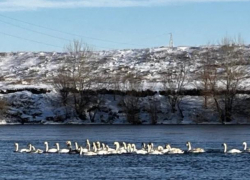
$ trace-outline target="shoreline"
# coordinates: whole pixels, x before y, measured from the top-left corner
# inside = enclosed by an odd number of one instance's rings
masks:
[[[51,126],[49,125],[56,126],[77,126],[208,126],[212,125],[219,126],[232,126],[237,125],[241,126],[246,125],[250,125],[250,123],[227,123],[223,124],[219,123],[192,123],[174,124],[171,123],[167,124],[168,123],[160,124],[141,124],[137,125],[131,124],[123,124],[119,123],[115,124],[94,123],[23,123],[25,124],[19,123],[1,123],[0,126],[27,126],[31,125],[44,126]]]

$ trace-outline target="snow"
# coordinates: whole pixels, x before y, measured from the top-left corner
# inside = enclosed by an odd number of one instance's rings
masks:
[[[4,95],[9,101],[14,103],[17,107],[12,107],[9,111],[10,114],[19,114],[24,119],[28,119],[31,121],[40,121],[46,124],[51,123],[59,123],[57,122],[46,121],[46,117],[55,117],[62,112],[62,107],[56,106],[50,101],[58,96],[57,95],[53,85],[49,83],[51,79],[66,57],[67,53],[53,52],[14,52],[10,53],[0,53],[0,88],[3,93],[9,90],[20,90],[20,92],[15,92]],[[161,73],[165,72],[168,68],[177,67],[184,61],[181,59],[176,59],[177,56],[190,57],[193,51],[205,52],[208,47],[204,46],[198,47],[193,47],[181,46],[172,48],[166,47],[161,47],[141,49],[112,50],[110,51],[95,51],[92,59],[88,61],[89,65],[94,62],[98,62],[99,66],[95,68],[89,76],[96,74],[104,74],[108,73],[113,77],[119,72],[124,76],[130,73],[135,73],[141,77],[142,87],[143,90],[149,89],[153,91],[159,91],[163,89],[162,81],[162,77]],[[184,97],[183,105],[185,117],[181,123],[186,124],[194,123],[194,116],[200,113],[198,109],[202,107],[202,97]],[[188,78],[189,82],[185,85],[185,89],[196,89],[200,82],[193,78],[201,66],[200,59],[197,58],[189,62],[188,69]],[[162,113],[159,124],[172,124],[179,123],[179,119],[176,115],[170,113],[167,115]],[[112,95],[105,95],[106,105],[115,113],[121,110],[117,105],[119,101],[114,101]],[[45,94],[32,94],[28,89],[44,89],[49,91]],[[108,119],[107,113],[99,113],[97,117],[99,121],[95,123],[101,123],[101,118]],[[242,88],[250,90],[250,80],[248,79],[242,83]],[[120,117],[113,123],[125,123],[125,116],[120,113]],[[250,46],[246,46],[244,50],[245,56],[250,57]],[[80,124],[84,122],[75,119],[67,122],[73,124],[75,123]],[[27,101],[33,104],[34,107],[24,108]],[[5,124],[10,122],[2,120],[0,124]],[[247,70],[250,74],[250,65],[247,65]],[[147,118],[148,114],[143,114],[142,118]],[[211,113],[211,120],[215,118]],[[214,48],[220,48],[215,45]],[[218,122],[209,122],[213,124]],[[89,121],[87,121],[83,123],[89,123]]]

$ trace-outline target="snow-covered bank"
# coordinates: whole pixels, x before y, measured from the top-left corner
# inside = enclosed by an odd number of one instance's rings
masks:
[[[18,52],[16,53],[0,53],[0,87],[1,97],[8,103],[7,114],[4,115],[0,124],[4,124],[25,122],[43,124],[129,124],[126,115],[125,110],[121,103],[122,99],[129,95],[113,94],[101,94],[103,102],[97,107],[94,105],[85,109],[84,117],[79,119],[73,109],[72,105],[64,106],[60,101],[59,95],[52,83],[52,78],[57,75],[57,71],[68,55],[67,53],[43,52],[36,53],[30,52]],[[206,51],[207,47],[178,47],[174,48],[162,47],[157,48],[135,49],[106,51],[94,52],[93,56],[86,61],[86,65],[91,68],[89,77],[101,76],[106,78],[101,79],[101,87],[105,86],[107,90],[115,90],[120,83],[108,81],[119,74],[120,76],[135,75],[140,78],[141,84],[140,90],[145,90],[149,89],[155,95],[139,97],[139,106],[138,113],[140,124],[149,124],[153,123],[162,124],[215,124],[219,123],[218,112],[213,108],[203,108],[203,96],[196,94],[185,94],[180,105],[182,112],[182,116],[178,111],[172,112],[164,95],[159,92],[163,90],[164,73],[169,69],[178,67],[184,62],[187,64],[188,74],[184,89],[189,90],[195,89],[200,86],[201,82],[196,78],[197,73],[202,69],[202,63],[197,54]],[[246,123],[250,122],[248,116],[239,111],[234,114],[232,123],[237,124]],[[249,60],[244,64],[248,74],[250,71],[250,46],[244,46],[244,57]],[[249,78],[243,81],[241,85],[246,92],[250,90],[250,83]],[[157,100],[156,109],[152,112],[151,106],[152,99]],[[99,86],[93,82],[90,90],[96,90]],[[248,104],[249,95],[241,95],[245,97],[243,103]],[[157,122],[153,122],[152,117],[152,113],[156,114]],[[221,47],[214,46],[215,50]],[[245,106],[242,103],[238,106]]]
[[[67,112],[69,112],[72,107],[66,107],[67,109],[58,102],[58,98],[56,92],[51,92],[44,94],[34,94],[28,91],[23,91],[1,95],[5,97],[11,105],[7,112],[7,116],[0,121],[0,125],[13,124],[20,124],[21,122],[31,124],[129,124],[126,118],[126,115],[122,106],[120,106],[120,102],[123,97],[117,95],[114,101],[114,95],[104,95],[104,102],[96,112],[95,118],[91,121],[90,116],[87,112],[86,120],[82,120],[72,115],[67,119],[65,117]],[[183,119],[178,112],[173,113],[170,111],[166,97],[157,94],[153,96],[159,100],[157,112],[158,119],[156,124],[221,124],[218,118],[218,113],[214,110],[203,108],[203,96],[184,96],[181,106],[184,117]],[[150,112],[147,108],[149,101],[148,97],[141,97],[141,107],[139,117],[142,124],[152,124]],[[234,117],[234,121],[229,124],[250,124],[248,117],[242,117],[239,115]]]

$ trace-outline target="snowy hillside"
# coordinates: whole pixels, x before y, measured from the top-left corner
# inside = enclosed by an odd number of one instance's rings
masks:
[[[198,71],[201,66],[200,59],[196,59],[193,54],[195,52],[199,52],[206,51],[206,47],[179,47],[175,48],[161,47],[158,48],[118,50],[94,52],[94,56],[87,61],[92,70],[92,75],[103,74],[108,73],[112,75],[118,73],[126,75],[127,73],[134,72],[140,75],[145,82],[162,82],[161,74],[170,67],[178,66],[183,61],[188,61],[189,77],[189,83],[187,88],[195,88],[193,80],[191,77]],[[53,75],[63,62],[67,56],[67,53],[46,52],[40,52],[36,53],[30,52],[17,52],[13,53],[0,53],[0,75],[1,89],[23,88],[30,87],[38,87],[52,89],[52,87],[48,82]],[[246,46],[245,49],[245,56],[250,58],[250,47]],[[156,87],[148,87],[151,89]],[[195,58],[191,60],[190,58]]]
[[[57,73],[57,69],[61,66],[68,54],[56,52],[18,52],[4,53],[0,53],[0,88],[3,98],[7,99],[10,106],[7,117],[11,117],[10,119],[6,118],[1,118],[5,121],[12,122],[12,117],[16,117],[32,121],[47,121],[51,118],[60,117],[62,113],[62,107],[53,104],[53,99],[56,99],[58,95],[55,90],[51,82],[51,78]],[[109,74],[109,77],[118,75],[125,76],[130,73],[138,75],[142,82],[144,90],[149,89],[153,91],[162,91],[163,75],[167,69],[178,67],[181,63],[186,62],[188,69],[188,81],[185,85],[185,89],[194,89],[199,88],[199,81],[195,78],[202,66],[201,60],[195,55],[208,50],[207,47],[178,47],[174,48],[162,47],[157,48],[135,49],[104,51],[94,52],[94,55],[86,62],[91,69],[90,77],[95,76],[100,76]],[[106,110],[101,110],[97,113],[95,122],[100,123],[111,123],[108,119],[112,119],[112,123],[127,123],[125,122],[124,115],[117,113],[123,111],[119,107],[119,101],[115,102],[111,96],[106,95],[104,99]],[[182,105],[184,107],[184,121],[181,123],[191,123],[195,121],[194,117],[205,115],[199,111],[202,105],[202,97],[190,97],[186,96],[183,101]],[[159,117],[159,123],[176,123],[176,115],[167,114],[165,110],[161,110],[162,114]],[[250,72],[250,46],[245,46],[244,51],[244,55],[249,61],[246,65],[247,72]],[[247,78],[241,85],[245,87],[244,90],[250,90],[250,82]],[[142,113],[141,118],[145,123],[149,123],[146,115]],[[211,119],[216,119],[209,109],[206,114],[210,114]],[[158,99],[164,98],[161,95],[157,94]],[[34,90],[41,90],[41,92],[34,93]],[[108,90],[114,88],[114,86],[109,86]],[[107,79],[103,79],[103,82],[108,82]],[[84,122],[89,124],[89,120]],[[212,47],[218,49],[221,47]]]

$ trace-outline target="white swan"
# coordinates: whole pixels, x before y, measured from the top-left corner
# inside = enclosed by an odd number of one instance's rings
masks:
[[[239,153],[243,152],[237,149],[232,149],[227,151],[227,144],[225,143],[221,144],[224,146],[224,153]]]
[[[126,153],[130,153],[130,154],[135,152],[134,145],[132,148],[132,144],[128,143],[127,146],[127,148]]]
[[[43,152],[43,150],[39,149],[37,149],[33,146],[31,146],[31,153],[33,153],[42,154]]]
[[[153,149],[153,143],[151,143],[147,145],[148,147],[148,154],[155,155],[161,155],[164,153],[160,152],[164,149],[162,147],[158,147],[158,149],[156,150]]]
[[[91,145],[90,146],[90,142],[87,138],[86,140],[86,148],[89,149],[90,149]]]
[[[79,152],[80,150],[80,149],[77,142],[75,142],[75,150]]]
[[[122,152],[121,153],[119,142],[114,142],[115,149],[112,149],[107,146],[108,150],[110,153],[111,154],[122,154]],[[121,150],[123,151],[125,150]]]
[[[168,148],[168,152],[166,153],[171,154],[182,154],[185,152],[179,148],[171,148],[170,144],[167,144],[166,147],[167,150]]]
[[[102,150],[107,150],[106,146],[103,142],[102,145]]]
[[[101,144],[98,140],[96,143],[97,151],[101,150]]]
[[[141,148],[145,150],[146,150],[147,146],[146,148],[146,143],[141,143]]]
[[[147,152],[146,149],[143,148],[139,150],[136,149],[136,145],[134,144],[132,144],[133,153],[134,151],[136,154],[140,154],[144,155],[148,153]]]
[[[102,148],[99,149],[101,150],[97,150],[97,154],[100,155],[106,155],[111,153],[107,150],[107,149],[104,143],[102,143]]]
[[[83,152],[83,148],[81,146],[80,152],[80,156],[82,154],[86,156],[92,156],[97,155],[97,149],[95,143],[93,143],[93,151]]]
[[[82,151],[82,153],[90,152],[91,150],[91,146],[89,141],[87,138],[86,143],[86,147],[82,147],[81,145]],[[79,151],[80,153],[80,148]]]
[[[168,153],[169,151],[170,150],[166,148],[162,148],[162,151],[160,151],[164,154]]]
[[[56,145],[57,151],[59,153],[69,153],[70,151],[70,149],[60,149],[59,143],[54,144]]]
[[[15,147],[15,151],[13,152],[19,152],[23,153],[26,152],[30,152],[31,151],[30,147],[29,149],[25,149],[25,148],[19,150],[19,144],[18,143],[14,143]]]
[[[191,143],[189,142],[187,142],[186,145],[188,148],[188,152],[195,153],[203,153],[206,151],[202,148],[193,148],[192,150]]]
[[[107,144],[106,146],[106,150],[107,150],[109,154],[115,154],[116,150],[112,148],[110,148]]]
[[[57,153],[58,151],[58,149],[57,148],[53,148],[49,149],[48,142],[46,141],[44,142],[45,148],[45,153]]]
[[[250,148],[247,148],[247,143],[245,142],[243,142],[244,150],[244,152],[250,152]]]
[[[69,149],[69,153],[72,154],[76,154],[80,153],[80,149],[77,142],[75,142],[75,149],[72,149],[72,146],[71,141],[66,141],[66,144]]]
[[[32,145],[30,144],[28,144],[28,148],[29,146],[28,151],[25,152],[27,153],[32,153]]]
[[[123,144],[123,147],[120,148],[120,146],[119,142],[114,142],[114,144],[116,148],[117,154],[122,154],[127,153],[127,146],[125,142],[121,143]]]
[[[124,147],[120,147],[119,145],[119,151],[122,153],[127,153],[128,151],[128,145],[124,142],[122,142],[122,146]],[[130,143],[130,148],[131,148],[131,144]],[[131,149],[130,149],[130,150],[131,150]]]

